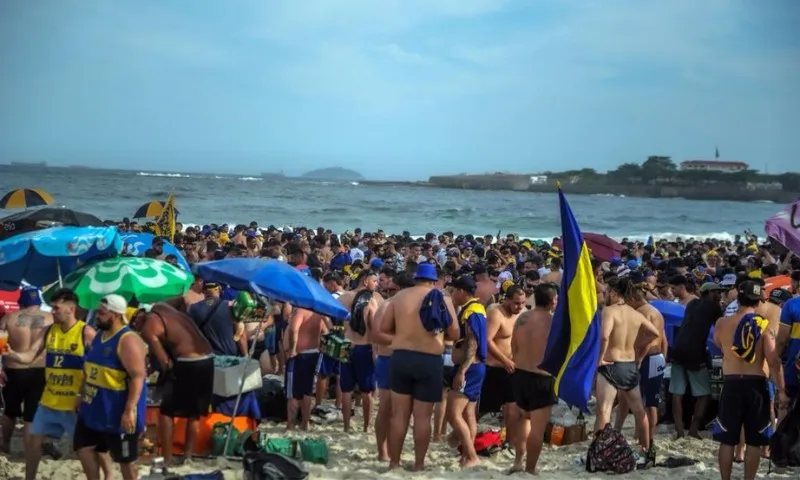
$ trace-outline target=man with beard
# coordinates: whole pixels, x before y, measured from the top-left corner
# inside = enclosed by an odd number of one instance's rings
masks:
[[[514,362],[512,358],[512,333],[518,317],[525,309],[527,299],[524,291],[518,285],[507,287],[503,303],[491,305],[486,313],[488,348],[488,356],[486,362],[486,372],[481,395],[481,411],[493,413],[502,410],[504,422],[507,432],[507,437],[511,443],[515,428],[512,419],[512,409],[514,402],[512,383],[511,378],[514,371]]]
[[[164,383],[163,398],[160,408],[160,427],[161,445],[171,446],[173,441],[173,417],[186,418],[185,446],[184,451],[187,460],[191,458],[199,428],[199,419],[208,413],[213,395],[214,357],[210,343],[202,334],[190,317],[166,303],[154,304],[146,315],[141,331],[142,337],[148,345],[150,354],[157,360],[161,376],[165,379]],[[172,465],[172,448],[164,448],[164,458],[167,465]]]
[[[364,426],[364,431],[368,431],[369,423],[371,418],[372,394],[375,388],[375,367],[372,346],[369,340],[371,333],[372,320],[375,312],[382,302],[382,296],[374,294],[377,287],[377,276],[375,272],[369,269],[364,269],[357,278],[358,286],[355,290],[343,294],[338,300],[350,311],[351,315],[346,323],[345,332],[345,337],[352,342],[349,362],[341,364],[340,386],[342,391],[342,399],[344,431],[351,431],[350,422],[352,411],[352,394],[357,385],[362,395]]]
[[[392,351],[391,346],[393,335],[382,331],[381,325],[387,309],[395,297],[391,297],[381,304],[373,317],[372,334],[373,349],[376,356],[375,371],[379,400],[378,410],[375,422],[375,431],[378,454],[378,460],[383,461],[389,460],[387,439],[392,413],[391,404],[390,368]],[[410,274],[405,271],[395,275],[391,283],[400,290],[415,286]]]
[[[75,430],[73,445],[88,480],[99,480],[100,454],[109,453],[113,461],[119,464],[124,479],[138,479],[135,463],[138,457],[138,439],[145,426],[146,402],[146,355],[144,342],[125,322],[127,303],[123,297],[113,294],[103,297],[96,311],[96,324],[100,334],[96,335],[85,357],[84,370],[84,381]]]

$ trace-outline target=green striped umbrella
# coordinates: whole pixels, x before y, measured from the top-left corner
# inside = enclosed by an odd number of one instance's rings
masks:
[[[87,309],[95,308],[100,300],[107,294],[118,294],[130,301],[134,296],[140,303],[152,303],[183,294],[188,290],[193,281],[193,275],[164,261],[150,258],[130,257],[116,257],[88,264],[66,276],[63,281],[63,287],[72,289],[78,296],[80,306]],[[53,287],[46,292],[44,300],[48,300],[57,287]]]

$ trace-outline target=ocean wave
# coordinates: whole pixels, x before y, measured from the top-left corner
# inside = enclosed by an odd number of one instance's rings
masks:
[[[137,172],[136,176],[155,177],[159,177],[180,178],[192,178],[193,175],[177,173],[153,172]]]
[[[238,180],[245,181],[260,181],[263,179],[259,177],[238,177]]]

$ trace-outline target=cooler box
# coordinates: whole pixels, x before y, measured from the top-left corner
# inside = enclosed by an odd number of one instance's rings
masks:
[[[244,393],[260,389],[262,386],[262,380],[260,364],[257,360],[249,360],[238,365],[226,367],[215,367],[213,390],[214,395],[225,397],[232,397],[238,395],[240,386],[243,381],[244,385],[243,392]]]

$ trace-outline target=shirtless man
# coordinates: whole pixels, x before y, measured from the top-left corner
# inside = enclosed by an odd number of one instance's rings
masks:
[[[18,303],[20,310],[3,316],[0,320],[0,331],[7,330],[9,349],[23,357],[29,357],[32,351],[37,353],[29,363],[16,362],[10,358],[4,359],[0,372],[0,384],[4,385],[3,393],[5,402],[5,408],[0,425],[2,429],[2,441],[0,451],[8,453],[16,419],[21,416],[24,422],[23,435],[23,444],[25,449],[29,448],[31,440],[30,436],[32,423],[45,386],[45,351],[43,347],[44,337],[49,326],[53,324],[52,314],[40,310],[41,300],[39,292],[35,287],[24,287],[21,291]]]
[[[160,437],[161,445],[173,445],[173,417],[186,418],[185,446],[184,451],[186,460],[191,459],[199,429],[199,419],[207,414],[212,401],[213,392],[214,358],[211,345],[188,315],[165,303],[159,303],[152,306],[149,312],[145,314],[145,319],[141,329],[141,335],[148,346],[150,355],[155,358],[158,363],[160,374],[165,380],[163,384],[163,398],[160,408]],[[167,466],[172,464],[172,448],[165,448],[163,453]]]
[[[486,372],[481,395],[481,410],[491,412],[502,411],[504,427],[506,428],[506,438],[512,444],[516,424],[513,420],[512,410],[514,403],[513,391],[511,378],[514,371],[514,362],[512,358],[512,333],[518,317],[525,309],[527,298],[523,289],[515,285],[507,289],[502,303],[490,306],[486,313],[488,348],[488,356],[486,362]]]
[[[450,321],[444,320],[447,325],[444,332],[428,331],[422,323],[420,312],[426,300],[436,296],[435,284],[438,279],[434,266],[430,264],[421,264],[414,277],[416,286],[399,291],[385,309],[381,318],[380,329],[382,333],[393,336],[391,345],[392,359],[390,364],[391,418],[387,441],[390,460],[389,469],[400,467],[400,459],[412,412],[414,419],[414,451],[415,457],[414,470],[420,471],[424,469],[425,458],[431,438],[431,419],[435,403],[441,400],[443,388],[442,384],[444,340],[458,338],[459,330],[453,305],[449,298],[441,295]]]
[[[458,322],[460,334],[453,353],[453,362],[457,366],[451,389],[448,393],[447,406],[447,416],[453,431],[450,442],[453,447],[460,445],[462,454],[460,463],[462,467],[476,466],[479,462],[474,446],[474,440],[477,433],[477,416],[476,409],[485,376],[485,362],[488,356],[488,341],[486,329],[486,311],[475,296],[476,288],[475,281],[469,276],[463,276],[453,282],[454,290],[452,294],[453,304],[459,307]]]
[[[200,276],[196,276],[194,280],[188,291],[184,295],[184,299],[186,308],[195,303],[202,301],[205,297],[203,291],[203,287],[204,281]]]
[[[608,282],[607,305],[602,311],[600,355],[596,384],[597,406],[595,431],[599,431],[610,421],[613,405],[618,393],[625,399],[634,416],[642,450],[650,454],[648,460],[652,459],[649,428],[639,389],[639,374],[636,360],[644,357],[644,353],[659,337],[659,330],[643,315],[624,302],[629,293],[630,284],[627,278],[612,277]]]
[[[659,333],[658,337],[643,351],[643,357],[637,357],[636,361],[639,365],[640,385],[640,391],[648,422],[651,441],[654,434],[658,419],[658,407],[661,400],[661,389],[666,363],[667,343],[663,317],[660,312],[648,303],[647,298],[648,290],[642,274],[638,272],[632,272],[630,276],[631,286],[630,294],[625,300],[627,304],[643,315],[656,329]],[[621,431],[629,411],[626,396],[620,396],[615,423],[615,428]]]
[[[524,468],[526,472],[534,474],[543,443],[546,428],[549,421],[552,406],[558,402],[555,392],[555,384],[553,376],[538,368],[543,360],[552,320],[552,313],[555,309],[558,299],[558,293],[554,284],[544,283],[536,286],[533,292],[534,308],[519,315],[513,328],[511,343],[514,371],[512,378],[513,395],[518,411],[506,423],[517,423],[513,440],[515,455],[515,461],[511,471],[515,472],[523,470],[523,459],[527,456]]]
[[[358,287],[354,290],[347,292],[340,296],[338,300],[350,311],[351,315],[345,326],[345,337],[353,343],[349,362],[341,364],[340,385],[342,393],[342,401],[344,432],[351,432],[350,422],[352,414],[352,394],[357,385],[361,393],[364,423],[364,432],[368,431],[371,416],[372,400],[372,394],[375,388],[375,365],[372,346],[370,342],[372,321],[375,313],[383,300],[381,296],[375,293],[378,283],[377,273],[370,269],[365,269],[358,276]]]
[[[542,277],[542,283],[552,283],[556,285],[560,285],[563,272],[562,269],[562,261],[560,257],[555,257],[551,259],[550,266],[550,272]]]
[[[739,311],[732,316],[720,318],[716,323],[713,340],[723,353],[723,386],[719,401],[719,410],[713,434],[714,439],[720,443],[718,458],[721,480],[729,480],[731,476],[735,445],[739,443],[740,433],[743,427],[746,446],[744,469],[744,479],[751,480],[755,478],[760,460],[760,448],[769,444],[769,438],[766,432],[771,424],[769,391],[766,372],[770,372],[778,391],[778,408],[784,414],[789,404],[781,360],[776,347],[778,322],[756,315],[756,310],[763,298],[763,287],[752,281],[745,281],[738,286]],[[743,334],[737,331],[740,326],[748,326],[755,342],[754,348],[745,350],[738,340]]]
[[[391,419],[391,411],[390,368],[392,351],[391,346],[393,335],[382,332],[381,325],[386,309],[393,300],[393,297],[383,302],[374,315],[371,330],[373,347],[376,357],[375,369],[379,400],[378,411],[375,422],[375,431],[379,461],[389,461],[387,438]],[[392,278],[392,285],[398,288],[394,292],[415,286],[413,278],[408,272],[401,272]]]
[[[286,356],[285,375],[285,387],[288,400],[287,411],[287,430],[294,430],[299,407],[301,414],[301,430],[307,430],[310,418],[311,408],[311,402],[314,396],[315,379],[318,366],[320,342],[322,335],[328,331],[323,316],[306,309],[295,308],[292,315],[286,332],[283,338],[283,348]]]

